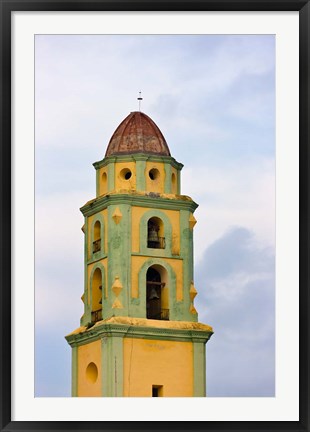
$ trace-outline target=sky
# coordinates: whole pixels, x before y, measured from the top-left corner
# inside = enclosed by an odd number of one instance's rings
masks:
[[[197,221],[194,231],[195,286],[198,292],[195,302],[199,320],[212,326],[215,333],[207,344],[207,393],[209,397],[271,397],[275,391],[275,81],[275,36],[260,35],[36,35],[35,40],[35,397],[71,395],[71,349],[63,337],[78,327],[83,310],[81,298],[83,291],[84,238],[81,229],[84,222],[79,208],[95,196],[95,170],[91,163],[102,159],[111,136],[119,124],[130,112],[138,109],[138,91],[142,92],[143,99],[141,109],[155,121],[165,137],[173,157],[184,165],[181,176],[181,191],[200,205],[195,213]]]

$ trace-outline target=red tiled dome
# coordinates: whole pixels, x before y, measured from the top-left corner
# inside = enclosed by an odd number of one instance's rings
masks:
[[[154,154],[166,156],[170,156],[170,152],[168,146],[164,137],[160,130],[150,117],[143,113],[138,111],[130,113],[120,124],[115,131],[111,138],[106,151],[105,157],[115,155],[138,153]]]

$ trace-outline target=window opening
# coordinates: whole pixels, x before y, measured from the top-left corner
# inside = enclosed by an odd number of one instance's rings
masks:
[[[96,221],[95,225],[94,226],[94,234],[93,249],[93,253],[99,252],[101,249],[101,235],[100,233],[101,229],[101,225],[99,221]]]
[[[155,180],[159,178],[160,173],[159,172],[156,168],[154,168],[149,171],[149,176],[151,180]]]
[[[122,179],[129,180],[131,178],[132,174],[131,170],[127,168],[125,168],[121,170],[120,175]]]
[[[158,218],[151,218],[148,222],[148,237],[147,244],[148,248],[164,249],[165,247],[165,237],[162,236],[163,230],[163,225],[162,221]]]
[[[153,385],[152,388],[152,397],[162,397],[163,395],[163,386],[157,385]]]
[[[98,267],[93,274],[92,283],[92,306],[91,319],[92,323],[102,320],[102,273],[101,271]]]
[[[146,314],[148,319],[165,320],[169,320],[169,309],[162,309],[162,289],[165,285],[165,283],[161,281],[161,277],[159,272],[153,268],[149,268],[147,272],[146,281],[146,302],[147,312]]]

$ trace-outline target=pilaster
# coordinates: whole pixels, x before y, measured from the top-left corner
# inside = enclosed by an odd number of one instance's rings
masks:
[[[78,359],[77,346],[72,346],[72,376],[71,391],[72,397],[76,397],[78,396],[77,392],[78,380]]]
[[[113,191],[115,188],[115,165],[113,160],[111,160],[111,161],[108,165],[108,175],[107,173],[108,181],[108,192]]]
[[[194,397],[206,397],[206,363],[205,348],[205,344],[201,342],[193,342],[194,370]]]
[[[197,321],[197,314],[191,313],[190,308],[191,305],[189,289],[190,290],[191,283],[193,280],[193,232],[189,226],[189,218],[191,213],[186,210],[180,210],[180,227],[181,249],[181,256],[183,259],[183,288],[184,310],[184,319],[191,321]]]
[[[164,192],[168,194],[171,194],[172,192],[171,176],[172,176],[171,164],[167,163],[164,164],[165,170],[165,179]]]
[[[123,334],[112,335],[107,334],[102,339],[102,397],[123,397]]]
[[[128,292],[130,292],[131,276],[131,207],[128,203],[117,206],[112,205],[108,207],[108,294],[108,298],[106,304],[106,308],[103,308],[103,317],[106,318],[110,316],[128,316]],[[118,288],[115,289],[117,283]]]
[[[136,189],[139,191],[145,191],[146,189],[146,181],[145,176],[146,162],[148,158],[149,157],[140,155],[139,157],[135,157],[136,163]]]

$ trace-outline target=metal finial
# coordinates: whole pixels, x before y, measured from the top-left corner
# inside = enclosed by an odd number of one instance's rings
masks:
[[[143,99],[141,96],[141,91],[139,91],[139,97],[137,99],[139,102],[139,111],[141,111],[141,102]]]

